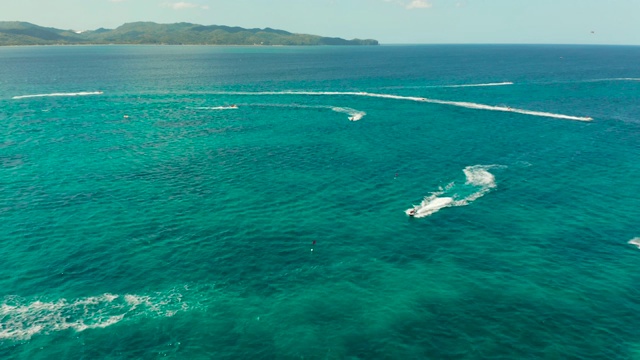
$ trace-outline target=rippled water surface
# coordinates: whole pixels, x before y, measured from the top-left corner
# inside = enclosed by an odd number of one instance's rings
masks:
[[[0,358],[13,359],[177,358],[258,359],[577,358],[640,358],[640,249],[640,88],[640,47],[526,46],[243,47],[77,46],[73,47],[0,47],[0,264]]]

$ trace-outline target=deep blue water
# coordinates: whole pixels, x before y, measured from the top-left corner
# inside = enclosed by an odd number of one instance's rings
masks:
[[[0,47],[0,359],[104,358],[249,359],[583,358],[640,359],[640,250],[630,242],[640,237],[640,47],[439,45],[433,46],[327,47],[77,46],[73,47]],[[415,218],[404,213],[415,206]]]

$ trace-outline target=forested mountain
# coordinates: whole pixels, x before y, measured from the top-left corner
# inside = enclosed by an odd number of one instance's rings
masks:
[[[0,22],[0,45],[47,45],[70,44],[154,44],[183,45],[189,44],[210,45],[378,45],[378,41],[370,39],[364,40],[356,39],[350,40],[305,34],[296,34],[285,31],[268,28],[260,29],[247,29],[239,27],[234,27],[214,25],[206,26],[191,23],[159,24],[151,22],[138,22],[125,24],[115,29],[99,29],[91,31],[78,32],[44,27],[25,22]]]

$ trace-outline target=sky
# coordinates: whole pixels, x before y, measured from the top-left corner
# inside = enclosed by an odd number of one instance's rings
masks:
[[[0,21],[24,21],[43,26],[80,31],[101,28],[115,28],[127,22],[150,21],[161,23],[187,22],[205,25],[223,25],[250,28],[273,28],[299,33],[345,38],[376,39],[382,44],[498,43],[605,44],[640,45],[640,0],[1,0]]]

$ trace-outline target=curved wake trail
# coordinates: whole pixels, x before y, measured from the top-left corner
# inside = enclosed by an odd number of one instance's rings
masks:
[[[49,97],[64,97],[81,96],[100,95],[104,93],[101,91],[96,91],[94,92],[86,92],[64,93],[57,93],[41,94],[25,95],[15,96],[11,98],[13,99],[24,99],[28,98]]]
[[[362,119],[366,114],[366,112],[347,107],[340,107],[325,105],[313,105],[291,104],[253,104],[250,106],[271,107],[285,108],[306,109],[328,109],[338,113],[342,113],[347,114],[350,121],[358,121]],[[197,109],[203,110],[218,109],[228,109],[233,107],[198,107]]]
[[[527,115],[579,121],[592,121],[592,117],[584,117],[537,111],[500,106],[496,106],[477,103],[453,101],[432,99],[421,97],[402,96],[398,95],[363,92],[325,92],[303,91],[281,91],[277,92],[222,92],[219,94],[244,95],[298,95],[321,96],[357,96],[381,98],[421,102],[454,106],[472,109],[493,111],[512,112]]]
[[[497,187],[494,175],[487,171],[493,168],[502,168],[505,166],[497,165],[477,165],[473,166],[469,166],[463,169],[466,180],[464,184],[458,185],[454,182],[449,183],[445,188],[441,188],[437,191],[432,193],[424,198],[421,203],[405,210],[407,215],[414,211],[414,218],[424,218],[444,208],[449,207],[465,206],[471,203]]]
[[[331,110],[335,112],[344,113],[350,116],[347,118],[351,121],[358,121],[362,119],[366,114],[365,112],[356,110],[351,108],[337,107],[331,107]]]

